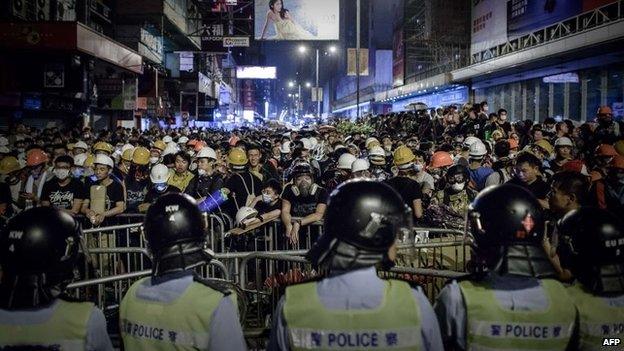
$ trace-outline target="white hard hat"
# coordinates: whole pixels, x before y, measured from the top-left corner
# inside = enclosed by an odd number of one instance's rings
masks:
[[[303,149],[307,150],[311,150],[313,148],[311,143],[309,139],[305,138],[302,138],[301,141],[303,145]]]
[[[356,159],[352,164],[351,168],[351,172],[357,172],[362,171],[369,170],[370,166],[368,160],[364,159]]]
[[[383,157],[385,158],[386,154],[384,149],[380,146],[376,146],[372,148],[371,149],[369,152],[369,156],[374,157],[374,156]]]
[[[7,147],[3,145],[1,145],[0,148],[0,154],[6,154],[10,153],[10,149]]]
[[[88,157],[88,156],[86,153],[82,153],[75,156],[74,157],[74,164],[75,166],[84,167],[85,162]]]
[[[9,142],[7,138],[3,136],[1,136],[0,139],[0,146],[8,146],[9,144]]]
[[[469,156],[474,157],[481,157],[486,155],[487,153],[487,149],[485,145],[485,144],[480,141],[478,141],[470,145],[469,154]]]
[[[126,143],[128,144],[124,144],[121,149],[121,153],[122,155],[125,151],[134,149],[134,146],[132,144]]]
[[[379,143],[379,140],[377,138],[373,137],[370,137],[366,139],[365,143],[365,147],[368,148],[371,143],[375,142]]]
[[[280,148],[280,152],[284,154],[290,153],[291,152],[290,143],[289,141],[285,141],[281,146]]]
[[[341,144],[337,144],[334,148],[333,150],[334,152],[342,148],[342,149],[346,148],[345,146]]]
[[[111,169],[114,168],[114,164],[113,159],[106,155],[99,153],[101,154],[96,155],[94,162],[94,164],[99,164],[109,166]]]
[[[573,147],[574,145],[570,138],[566,137],[561,137],[557,139],[556,140],[554,145],[555,147],[566,146]]]
[[[178,144],[186,144],[189,140],[189,138],[185,136],[183,136],[178,139]]]
[[[313,137],[310,137],[309,139],[311,146],[312,149],[316,147],[318,145],[318,141],[317,138]]]
[[[470,147],[475,143],[479,143],[478,142],[482,143],[482,142],[479,138],[472,136],[470,136],[465,138],[463,144],[464,146],[469,148]]]
[[[196,158],[208,158],[216,160],[217,158],[216,153],[213,148],[208,147],[204,147],[197,153]]]
[[[74,144],[74,149],[79,148],[86,150],[90,150],[89,149],[88,145],[84,142],[82,141],[78,141],[78,142]]]
[[[160,184],[165,183],[168,181],[169,177],[169,170],[165,165],[161,164],[156,164],[151,170],[150,175],[150,179],[153,184]]]
[[[173,138],[170,136],[168,135],[162,138],[162,140],[163,142],[167,144],[173,141]]]
[[[337,167],[339,169],[349,170],[350,172],[353,163],[357,158],[353,155],[350,153],[344,153],[339,157]]]
[[[247,220],[255,218],[258,214],[258,211],[253,208],[245,206],[243,206],[238,210],[236,214],[235,219],[237,225],[241,225],[242,224]]]
[[[179,150],[179,149],[176,143],[170,142],[166,147],[164,151],[163,152],[163,156],[171,154],[176,154]]]

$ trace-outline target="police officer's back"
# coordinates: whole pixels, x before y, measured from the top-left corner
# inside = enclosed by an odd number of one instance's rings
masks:
[[[450,349],[535,350],[539,349],[564,350],[568,347],[575,325],[576,313],[572,302],[562,284],[549,278],[555,277],[555,271],[541,246],[543,235],[544,222],[538,201],[527,191],[515,185],[504,185],[486,189],[474,201],[468,214],[468,218],[474,239],[473,256],[476,273],[467,279],[451,282],[441,291],[435,306],[445,346]]]
[[[561,221],[559,226],[562,237],[558,249],[559,256],[562,267],[570,270],[576,281],[567,289],[577,308],[579,315],[579,332],[573,347],[582,350],[601,350],[605,340],[622,338],[624,333],[624,226],[618,218],[605,210],[594,208],[581,208],[566,215]]]
[[[112,346],[106,330],[106,321],[102,312],[91,303],[75,301],[63,293],[67,283],[71,280],[78,253],[78,249],[81,233],[80,227],[69,214],[49,207],[40,207],[28,210],[11,219],[0,235],[0,263],[2,267],[2,280],[0,284],[0,349],[75,350],[112,350]]]
[[[399,195],[389,186],[383,183],[353,179],[336,188],[330,197],[325,220],[325,231],[307,255],[312,263],[328,273],[324,279],[288,287],[274,314],[274,320],[269,350],[332,349],[368,349],[441,350],[442,346],[436,319],[430,304],[420,289],[413,289],[405,282],[394,280],[381,280],[376,273],[376,264],[391,264],[391,248],[395,243],[398,233],[411,228],[411,214]]]
[[[204,248],[205,240],[204,221],[194,200],[189,196],[177,193],[170,193],[162,196],[149,208],[144,224],[146,238],[154,259],[152,276],[138,281],[132,285],[122,300],[120,307],[120,327],[125,350],[242,350],[246,349],[237,313],[235,299],[226,291],[209,282],[197,277],[192,269],[205,264],[213,258]]]

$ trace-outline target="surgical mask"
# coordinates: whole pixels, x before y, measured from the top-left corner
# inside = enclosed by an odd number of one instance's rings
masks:
[[[150,159],[149,160],[151,164],[155,164],[158,163],[159,159],[159,157],[150,157]]]
[[[195,171],[196,170],[198,166],[197,163],[191,163],[189,166],[189,170],[191,171]]]
[[[75,178],[79,178],[82,177],[85,171],[84,168],[76,168],[72,170],[72,173]]]
[[[271,196],[266,194],[262,194],[262,201],[266,204],[270,204],[273,200]]]
[[[464,190],[465,186],[465,183],[453,183],[451,187],[453,191],[459,192],[460,191]]]
[[[69,175],[69,170],[67,169],[55,169],[54,168],[53,173],[57,178],[61,180],[65,180]]]
[[[414,171],[417,172],[421,172],[423,169],[423,165],[421,164],[415,163],[414,166]]]
[[[167,190],[168,186],[168,184],[166,183],[161,183],[159,184],[155,184],[154,187],[157,192],[162,193]]]
[[[207,174],[207,171],[203,169],[198,169],[197,171],[199,176],[203,176]]]

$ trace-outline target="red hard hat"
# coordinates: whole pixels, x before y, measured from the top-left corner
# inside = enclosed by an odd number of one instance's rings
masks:
[[[32,149],[27,153],[26,160],[26,164],[31,167],[46,163],[48,161],[48,157],[46,153],[39,149]]]
[[[608,106],[600,106],[597,112],[598,116],[599,115],[613,114],[612,109]]]
[[[610,168],[614,168],[622,170],[624,170],[624,156],[617,155],[616,157],[615,155],[609,166]]]
[[[198,152],[203,148],[207,146],[207,143],[203,141],[198,141],[194,146],[194,151],[197,152]]]
[[[452,157],[448,152],[442,151],[438,151],[433,154],[429,167],[430,168],[439,168],[453,165],[453,161]]]
[[[615,149],[612,145],[606,144],[601,144],[596,148],[595,152],[595,156],[599,156],[612,157],[618,155],[617,151]]]

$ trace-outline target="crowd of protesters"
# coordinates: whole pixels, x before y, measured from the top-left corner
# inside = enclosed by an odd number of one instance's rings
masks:
[[[510,182],[524,187],[536,196],[553,221],[576,207],[589,205],[624,214],[624,137],[621,123],[615,121],[610,107],[599,107],[594,120],[581,124],[572,120],[514,121],[505,109],[489,112],[487,102],[435,109],[416,103],[414,111],[364,117],[354,122],[336,121],[295,130],[262,127],[231,132],[192,128],[140,130],[119,128],[113,131],[95,131],[89,128],[67,130],[58,128],[40,130],[21,124],[0,138],[0,211],[3,221],[25,209],[37,206],[52,206],[86,218],[92,225],[108,225],[118,215],[144,213],[160,195],[170,192],[183,192],[198,200],[203,211],[226,215],[238,225],[245,226],[251,221],[277,219],[283,222],[286,239],[297,243],[301,228],[323,219],[329,193],[345,180],[362,177],[386,182],[398,191],[412,212],[416,226],[462,228],[468,206],[478,193],[488,186]]]

